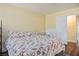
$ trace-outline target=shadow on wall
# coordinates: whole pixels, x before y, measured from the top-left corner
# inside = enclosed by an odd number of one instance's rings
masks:
[[[2,28],[2,52],[8,51],[7,50],[5,46],[5,42],[8,38],[8,35],[9,31],[7,30],[4,29],[6,28]]]

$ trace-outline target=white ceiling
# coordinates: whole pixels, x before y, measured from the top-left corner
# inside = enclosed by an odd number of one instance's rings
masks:
[[[77,3],[72,3],[74,4],[70,3],[69,4],[67,3],[11,3],[8,5],[12,5],[17,7],[24,8],[31,11],[43,14],[47,14],[56,12],[61,11],[72,8],[79,7],[79,4]]]

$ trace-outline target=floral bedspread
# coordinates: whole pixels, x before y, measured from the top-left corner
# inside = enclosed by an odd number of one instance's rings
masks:
[[[57,39],[56,38],[56,37],[52,35],[53,36],[48,35],[44,33],[29,32],[10,32],[8,40],[6,42],[6,47],[8,51],[9,56],[53,56],[57,54],[63,50],[64,52],[65,48],[65,47],[61,40]]]

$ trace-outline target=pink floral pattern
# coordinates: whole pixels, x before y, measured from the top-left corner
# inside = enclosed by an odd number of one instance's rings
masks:
[[[64,52],[65,48],[65,47],[61,40],[57,39],[56,38],[56,37],[48,35],[44,33],[29,32],[10,32],[8,40],[6,42],[6,47],[10,56],[53,56],[57,54],[63,50]]]

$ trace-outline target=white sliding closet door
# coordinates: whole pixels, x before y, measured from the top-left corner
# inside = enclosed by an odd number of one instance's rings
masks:
[[[67,16],[59,16],[57,17],[56,18],[56,31],[57,37],[61,39],[65,45],[66,43],[67,45]]]

